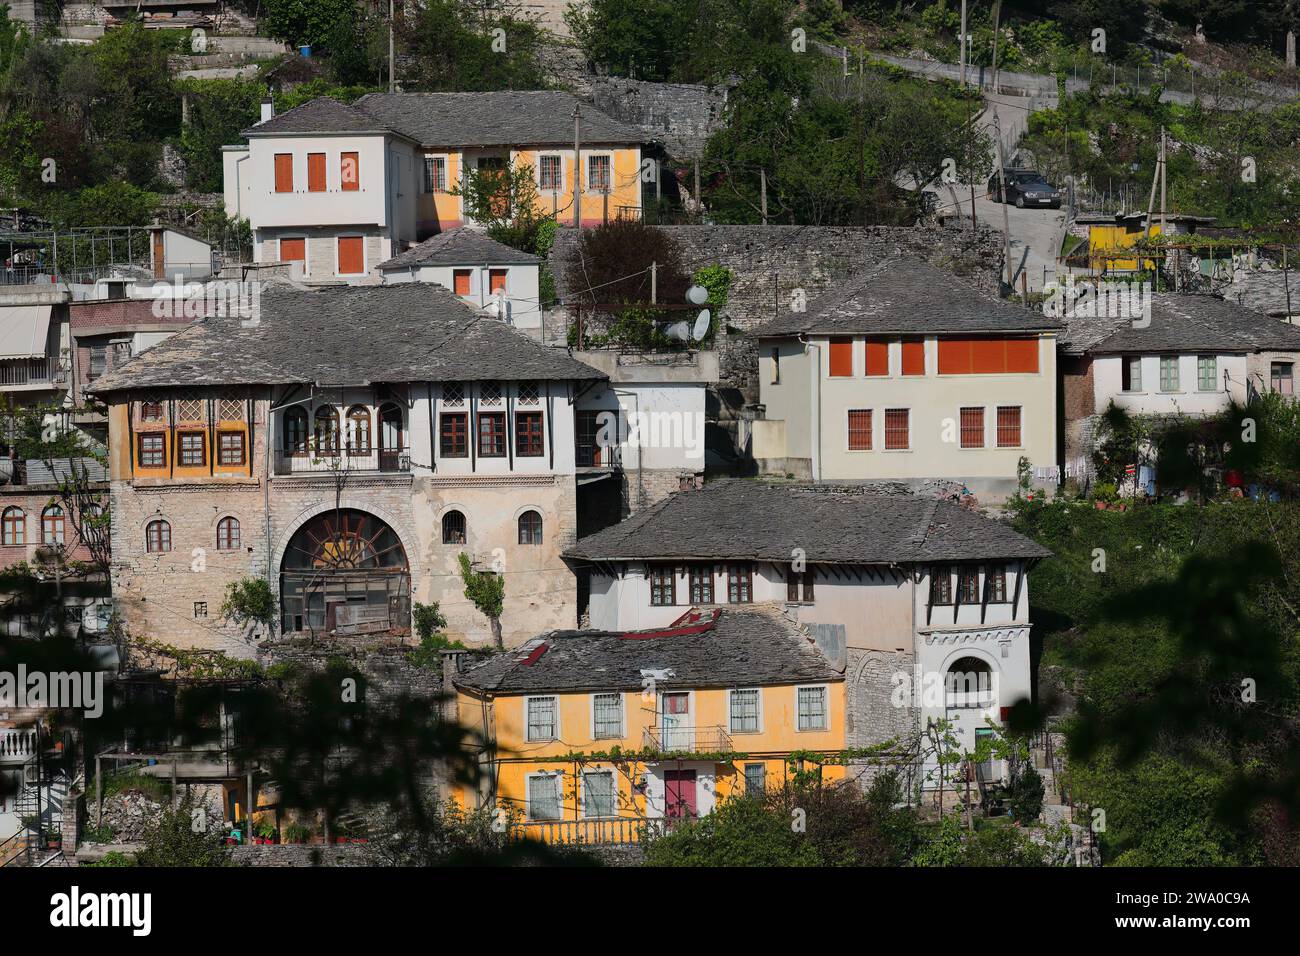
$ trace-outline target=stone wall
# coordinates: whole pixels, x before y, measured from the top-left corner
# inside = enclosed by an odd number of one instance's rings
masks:
[[[676,159],[691,159],[700,156],[709,137],[721,126],[727,95],[725,88],[691,84],[656,83],[611,77],[599,77],[591,81],[590,98],[597,109],[621,121],[644,130],[650,139],[663,143],[668,153]]]
[[[848,706],[846,730],[847,747],[853,748],[873,746],[893,739],[904,738],[916,730],[917,718],[915,707],[897,707],[892,699],[896,688],[893,677],[897,672],[912,676],[914,664],[912,653],[848,648],[846,669]]]
[[[235,865],[261,867],[361,867],[377,865],[367,844],[261,844],[242,845],[232,848],[231,857]]]

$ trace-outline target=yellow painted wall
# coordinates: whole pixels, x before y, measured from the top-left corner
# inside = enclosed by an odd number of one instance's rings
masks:
[[[1089,250],[1093,268],[1100,270],[1137,270],[1139,266],[1136,257],[1125,259],[1104,259],[1105,254],[1118,250],[1132,247],[1144,234],[1144,226],[1093,224],[1089,226]],[[1152,223],[1151,236],[1160,235],[1162,231],[1158,223]],[[1153,260],[1147,259],[1143,268],[1154,269]]]

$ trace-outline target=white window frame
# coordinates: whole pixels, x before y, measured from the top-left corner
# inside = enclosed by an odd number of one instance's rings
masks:
[[[421,153],[423,159],[421,166],[421,192],[425,195],[448,195],[451,189],[450,162],[450,154],[444,153]],[[443,165],[443,189],[424,188],[427,184],[426,170],[429,162],[442,160]]]
[[[614,156],[613,151],[597,151],[586,154],[583,182],[583,192],[592,195],[608,195],[612,196],[616,189],[615,179]],[[595,189],[591,185],[592,160],[600,157],[609,158],[609,183],[607,189]]]
[[[525,775],[525,789],[524,793],[525,819],[530,822],[561,822],[564,818],[564,787],[563,782],[564,774],[563,770],[530,772]],[[558,816],[554,819],[538,820],[533,815],[533,803],[531,793],[531,782],[536,778],[552,778],[556,781]]]
[[[743,735],[760,734],[764,732],[764,719],[763,696],[762,687],[739,687],[727,689],[727,723],[728,733],[732,735]],[[733,725],[734,719],[733,708],[733,694],[752,691],[757,694],[757,729],[750,731],[735,730]]]
[[[559,194],[567,192],[567,166],[564,154],[555,152],[542,152],[537,154],[537,160],[535,176],[539,192],[546,194],[554,193]],[[550,188],[543,186],[541,177],[542,171],[542,157],[559,159],[559,186],[555,188]]]
[[[619,800],[618,775],[613,768],[598,768],[590,769],[584,768],[580,774],[580,796],[581,818],[586,819],[613,819],[619,817]],[[606,775],[610,777],[612,785],[613,806],[611,815],[595,815],[589,812],[587,804],[587,778],[594,775]]]
[[[542,695],[529,695],[524,697],[523,712],[524,735],[526,743],[547,743],[559,741],[561,737],[560,694],[544,694]],[[554,716],[554,736],[547,738],[531,738],[529,711],[530,703],[535,700],[549,700],[555,701]]]
[[[1145,376],[1143,356],[1122,355],[1120,359],[1121,363],[1120,372],[1120,388],[1121,394],[1135,395],[1146,394],[1145,387]],[[1130,363],[1136,363],[1137,373],[1137,388],[1124,389],[1124,382],[1125,369],[1130,367]],[[1133,384],[1131,371],[1129,377],[1130,386]]]
[[[364,276],[368,274],[369,267],[367,241],[368,237],[364,234],[352,233],[345,233],[334,236],[333,250],[334,260],[334,275],[342,277]],[[341,273],[340,268],[340,241],[345,238],[360,238],[362,245],[362,271],[357,273]]]
[[[828,684],[817,684],[796,685],[794,689],[794,705],[795,727],[797,733],[824,733],[829,731],[832,725],[831,703]],[[800,728],[799,695],[800,691],[806,689],[822,689],[825,705],[825,726],[818,728]]]
[[[626,696],[622,691],[606,692],[592,692],[589,696],[590,724],[590,736],[592,740],[602,740],[625,739],[627,735],[626,704]],[[614,736],[598,736],[596,732],[596,698],[604,696],[616,696],[618,700],[619,718],[619,733]]]

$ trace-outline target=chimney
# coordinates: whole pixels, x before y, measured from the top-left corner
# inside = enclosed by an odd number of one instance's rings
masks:
[[[264,122],[274,117],[275,113],[274,104],[269,95],[261,102],[261,122]]]

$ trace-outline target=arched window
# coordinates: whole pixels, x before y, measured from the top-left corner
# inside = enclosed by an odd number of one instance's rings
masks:
[[[347,412],[348,426],[348,449],[350,453],[358,455],[366,455],[370,453],[371,447],[370,416],[369,410],[364,406],[358,405],[353,407]]]
[[[155,520],[148,523],[146,530],[146,550],[150,553],[162,553],[171,551],[171,536],[169,523],[164,520]]]
[[[541,516],[537,511],[529,510],[520,515],[518,522],[518,543],[522,545],[542,545],[542,530],[543,524]]]
[[[218,522],[217,529],[217,550],[237,550],[240,546],[240,522],[234,517],[225,517]]]
[[[301,407],[295,407],[287,410],[284,414],[284,438],[283,445],[284,451],[292,453],[304,453],[307,448],[308,425],[306,412]]]
[[[950,708],[987,708],[996,703],[996,688],[993,682],[994,675],[989,664],[983,659],[971,656],[957,659],[949,668],[945,678],[945,688],[946,706]]]
[[[315,449],[318,454],[336,454],[339,449],[339,421],[337,412],[333,407],[323,406],[316,410],[314,418],[314,439]]]
[[[20,546],[25,544],[25,512],[19,507],[9,507],[4,510],[2,521],[3,534],[2,539],[4,546]]]
[[[466,521],[462,511],[452,510],[446,513],[442,520],[442,539],[444,544],[466,544]]]
[[[63,545],[65,541],[65,525],[63,509],[57,505],[50,505],[42,512],[42,544],[47,545]]]

